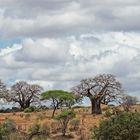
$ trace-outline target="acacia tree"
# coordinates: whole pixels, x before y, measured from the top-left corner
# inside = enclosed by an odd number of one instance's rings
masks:
[[[100,114],[102,113],[101,108],[101,104],[107,104],[112,101],[113,101],[118,97],[121,95],[122,91],[122,87],[120,83],[116,80],[114,75],[108,74],[101,74],[94,77],[95,78],[90,78],[82,80],[80,84],[73,88],[72,89],[73,93],[81,95],[81,97],[88,97],[90,99],[92,107],[92,114]]]
[[[56,110],[57,109],[61,106],[69,102],[72,102],[74,99],[74,95],[66,91],[60,90],[51,90],[47,91],[41,94],[42,98],[42,100],[50,100],[52,103],[53,111],[52,116],[53,118]]]
[[[24,81],[20,81],[18,82],[12,86],[10,90],[9,91],[9,92],[6,97],[7,101],[12,102],[18,103],[20,105],[21,109],[23,109],[28,108],[31,104],[32,103],[39,101],[39,97],[40,93],[43,89],[42,87],[36,84],[28,84],[28,83]]]

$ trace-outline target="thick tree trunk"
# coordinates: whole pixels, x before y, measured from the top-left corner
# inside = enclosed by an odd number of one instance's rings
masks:
[[[96,99],[90,99],[91,101],[92,110],[91,111],[92,114],[101,114],[102,113],[101,108],[101,104],[100,100]]]
[[[25,104],[25,108],[29,108],[30,106],[30,101],[26,101]]]
[[[25,109],[24,104],[23,102],[19,102],[21,109]]]
[[[21,102],[23,101],[19,102],[21,109],[25,109],[29,107],[30,107],[30,101],[28,102]]]

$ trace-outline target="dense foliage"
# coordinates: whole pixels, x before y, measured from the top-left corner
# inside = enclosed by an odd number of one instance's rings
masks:
[[[100,124],[99,128],[94,128],[94,136],[95,140],[139,140],[140,138],[140,114],[138,113],[134,113],[129,112],[125,113],[122,113],[113,117],[110,118],[110,119],[102,121]]]

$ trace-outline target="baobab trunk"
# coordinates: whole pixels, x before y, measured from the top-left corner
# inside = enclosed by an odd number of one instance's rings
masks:
[[[91,105],[92,111],[91,109],[91,114],[101,114],[102,113],[101,108],[101,104],[100,100],[96,99],[90,99],[91,101]]]

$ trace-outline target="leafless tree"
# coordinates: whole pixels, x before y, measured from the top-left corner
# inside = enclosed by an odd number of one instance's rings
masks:
[[[80,84],[73,88],[72,87],[72,91],[76,94],[82,95],[81,96],[81,97],[85,96],[89,98],[91,102],[92,108],[92,114],[100,114],[102,113],[101,108],[101,104],[107,104],[112,101],[116,100],[116,98],[120,96],[122,92],[122,88],[121,83],[116,80],[114,75],[108,74],[101,74],[94,77],[95,78],[90,78],[82,80]]]
[[[135,97],[128,95],[124,95],[126,96],[123,96],[121,100],[121,104],[124,110],[124,111],[129,112],[131,107],[133,106],[131,105],[136,105],[138,103],[138,99]]]
[[[38,101],[40,93],[43,89],[42,87],[36,84],[28,84],[28,83],[24,81],[20,81],[18,82],[12,86],[10,90],[9,91],[9,92],[6,97],[7,101],[12,102],[18,103],[22,109],[28,108],[30,105],[30,104]]]
[[[6,86],[0,79],[0,98],[3,98],[7,92],[8,90],[7,91]]]

